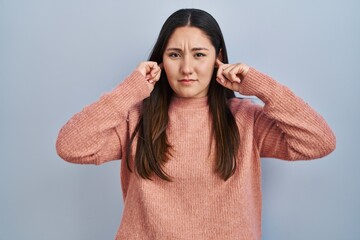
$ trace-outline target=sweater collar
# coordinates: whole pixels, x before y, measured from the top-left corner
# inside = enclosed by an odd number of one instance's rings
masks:
[[[208,98],[207,96],[198,98],[184,98],[173,96],[171,100],[171,101],[170,105],[173,107],[185,109],[190,109],[207,107],[208,105]]]

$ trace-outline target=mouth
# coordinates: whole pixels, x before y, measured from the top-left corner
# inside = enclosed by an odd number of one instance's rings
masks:
[[[197,81],[194,79],[181,79],[177,81],[180,81],[178,82],[185,83],[189,83]]]

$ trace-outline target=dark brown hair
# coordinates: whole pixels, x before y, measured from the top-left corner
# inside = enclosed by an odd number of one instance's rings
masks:
[[[164,163],[169,159],[171,147],[167,139],[166,130],[169,120],[168,113],[168,109],[173,93],[167,79],[166,74],[161,74],[159,81],[155,84],[154,88],[149,97],[143,100],[142,113],[137,126],[132,134],[128,148],[128,153],[126,159],[128,169],[131,171],[129,160],[130,147],[137,133],[138,136],[135,157],[135,167],[137,172],[142,178],[151,180],[151,176],[154,172],[158,177],[171,182],[171,178],[163,169]],[[210,84],[208,94],[208,102],[213,124],[212,134],[215,140],[216,154],[216,163],[214,170],[225,181],[234,174],[236,167],[236,158],[240,142],[239,132],[234,118],[227,104],[228,99],[235,97],[234,92],[221,86],[216,80],[216,71],[214,71]],[[181,9],[172,14],[165,22],[160,32],[157,40],[150,55],[149,61],[155,61],[160,64],[162,61],[164,51],[170,37],[176,28],[186,26],[190,26],[198,28],[204,32],[209,38],[215,49],[217,57],[221,53],[223,63],[228,63],[228,58],[225,44],[221,30],[215,19],[208,13],[202,10],[196,9]]]

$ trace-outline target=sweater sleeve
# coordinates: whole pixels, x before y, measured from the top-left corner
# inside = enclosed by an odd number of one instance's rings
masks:
[[[121,136],[125,135],[128,113],[129,109],[150,95],[150,91],[147,86],[143,76],[139,71],[135,71],[115,88],[111,91],[101,96],[99,100],[83,108],[83,110],[73,116],[60,130],[56,143],[56,149],[59,156],[65,160],[73,163],[88,164],[94,164],[98,165],[108,161],[122,158],[121,148],[122,149]]]
[[[241,93],[247,95],[254,95],[261,99],[265,104],[264,108],[260,108],[255,112],[254,141],[258,148],[261,157],[269,157],[289,160],[312,159],[324,157],[335,149],[336,139],[334,134],[324,119],[307,104],[290,90],[269,77],[252,68],[251,67],[241,85]]]

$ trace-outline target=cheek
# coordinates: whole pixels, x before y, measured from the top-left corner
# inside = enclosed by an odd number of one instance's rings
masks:
[[[172,88],[174,76],[174,69],[170,63],[166,61],[163,61],[163,74],[165,74],[170,85]]]
[[[163,60],[163,69],[165,72],[169,72],[171,69],[171,65],[169,61]]]
[[[168,61],[164,61],[163,64],[163,69],[169,80],[177,73],[177,66],[173,63]]]
[[[209,76],[211,77],[215,68],[214,64],[207,62],[206,63],[200,64],[197,69],[198,69],[199,74],[202,74],[204,76]]]

